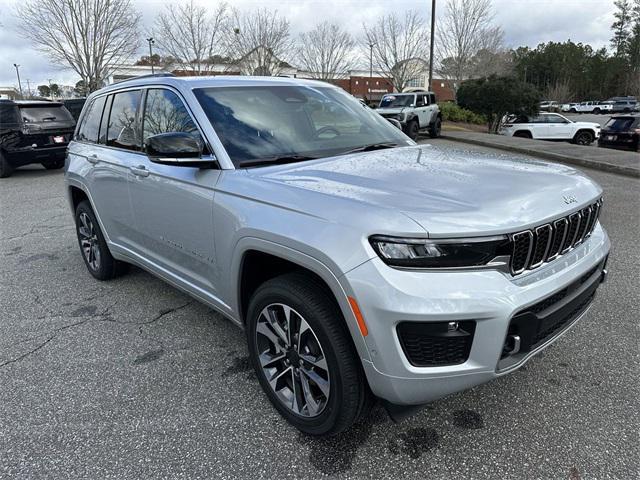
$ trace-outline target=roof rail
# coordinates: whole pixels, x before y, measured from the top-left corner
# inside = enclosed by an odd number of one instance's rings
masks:
[[[126,82],[131,81],[148,78],[176,77],[174,76],[177,76],[172,73],[168,72],[164,73],[159,73],[142,75],[129,78],[115,82],[114,83],[114,84],[118,84]]]

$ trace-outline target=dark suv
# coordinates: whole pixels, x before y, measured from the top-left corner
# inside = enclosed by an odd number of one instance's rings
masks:
[[[67,109],[60,103],[44,101],[22,101],[0,100],[0,178],[5,178],[11,175],[15,168],[29,164],[39,163],[48,169],[61,169],[64,165],[66,148],[74,133],[75,121]]]
[[[599,147],[614,148],[620,148],[629,149],[633,151],[640,151],[640,115],[629,114],[625,115],[618,115],[612,116],[602,129],[598,142]]]

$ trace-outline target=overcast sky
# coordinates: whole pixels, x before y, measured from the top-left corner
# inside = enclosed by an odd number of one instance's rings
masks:
[[[534,47],[542,42],[571,40],[592,45],[597,48],[608,45],[611,34],[610,27],[613,21],[613,0],[492,0],[496,23],[504,29],[506,42],[508,47],[527,46]],[[277,10],[289,19],[292,33],[296,34],[312,28],[315,23],[326,20],[342,25],[354,35],[361,35],[363,22],[372,22],[381,15],[392,11],[403,12],[410,9],[423,11],[425,18],[429,18],[431,0],[232,0],[227,2],[242,10],[249,10],[263,6]],[[0,86],[17,85],[14,63],[20,64],[20,72],[24,88],[28,78],[33,86],[45,83],[50,77],[53,83],[74,84],[79,78],[71,71],[58,68],[31,47],[28,42],[18,35],[18,23],[13,14],[16,2],[12,0],[0,0]],[[134,0],[136,7],[142,12],[145,29],[151,24],[156,13],[167,4],[174,4],[182,0]],[[437,0],[436,11],[442,13],[447,0]],[[204,5],[213,5],[215,0],[200,1]],[[139,53],[145,54],[146,48]]]

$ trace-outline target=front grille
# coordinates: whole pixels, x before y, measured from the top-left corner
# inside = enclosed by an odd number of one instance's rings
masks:
[[[456,321],[457,327],[454,331],[449,329],[449,322],[403,322],[397,325],[397,334],[406,357],[412,365],[422,367],[429,367],[460,364],[465,362],[469,356],[475,330],[475,321]]]
[[[541,225],[529,230],[512,234],[510,239],[512,244],[511,273],[516,275],[528,270],[534,269],[547,262],[551,261],[573,249],[591,235],[598,219],[602,204],[602,198],[598,201],[570,215],[547,224]]]

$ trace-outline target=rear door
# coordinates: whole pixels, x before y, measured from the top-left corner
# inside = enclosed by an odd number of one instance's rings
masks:
[[[533,138],[542,139],[548,139],[550,134],[548,125],[546,121],[545,115],[535,115],[529,118],[529,122],[527,125],[532,134]]]
[[[131,199],[136,222],[135,251],[154,263],[153,267],[189,283],[190,287],[214,294],[215,288],[212,281],[215,276],[213,232],[213,207],[214,187],[220,174],[219,170],[180,166],[163,165],[151,162],[146,155],[140,155],[130,173]],[[170,132],[186,132],[204,139],[199,128],[178,93],[174,89],[155,87],[147,89],[142,118],[143,144],[150,136]]]

